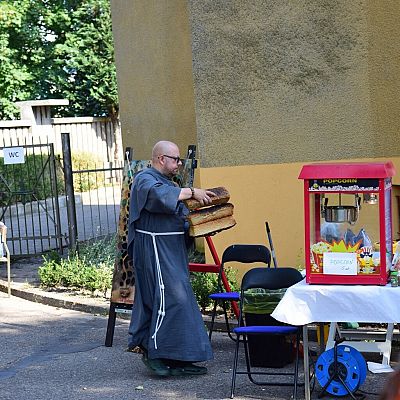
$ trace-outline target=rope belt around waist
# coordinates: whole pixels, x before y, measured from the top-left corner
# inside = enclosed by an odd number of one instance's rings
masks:
[[[136,229],[136,232],[142,233],[151,236],[156,260],[156,266],[158,282],[160,297],[160,303],[158,311],[156,324],[154,332],[152,336],[154,343],[155,349],[157,349],[157,332],[159,331],[166,313],[165,310],[165,289],[161,269],[159,258],[157,245],[156,240],[156,236],[160,236],[183,235],[185,232],[161,232],[163,233],[144,231],[145,230]]]

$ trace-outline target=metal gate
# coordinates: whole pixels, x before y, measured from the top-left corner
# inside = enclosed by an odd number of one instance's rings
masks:
[[[55,159],[53,143],[44,144],[18,145],[14,147],[0,147],[4,158],[0,158],[0,219],[9,227],[10,254],[23,256],[46,252],[52,248],[62,252],[62,239],[59,202],[59,188],[63,187],[62,172],[59,161]],[[22,152],[16,161],[17,152]]]
[[[78,242],[86,242],[101,239],[115,237],[117,231],[120,209],[123,162],[112,163],[92,164],[80,161],[75,163],[75,170],[72,166],[72,156],[69,133],[62,133],[63,168],[67,201],[68,229],[68,245],[71,250],[76,249]]]

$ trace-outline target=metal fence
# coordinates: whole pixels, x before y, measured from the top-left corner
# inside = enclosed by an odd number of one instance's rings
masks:
[[[22,255],[42,252],[46,249],[54,248],[60,250],[62,249],[62,238],[58,197],[57,170],[57,161],[55,157],[53,144],[37,144],[35,145],[23,145],[23,153],[20,148],[10,148],[0,147],[4,157],[0,161],[0,218],[9,228],[8,240],[11,254],[16,255]]]
[[[64,149],[62,158],[55,156],[53,144],[30,145],[18,142],[10,146],[20,146],[24,148],[25,162],[18,165],[4,165],[4,154],[10,147],[0,147],[0,180],[0,219],[9,227],[8,238],[11,244],[10,251],[13,256],[25,256],[43,253],[52,250],[62,252],[67,247],[74,247],[78,241],[85,241],[116,234],[118,225],[123,169],[123,162],[108,162],[101,163],[89,160],[83,161],[72,169],[70,145]],[[63,136],[69,140],[69,134],[65,133]]]
[[[71,171],[73,172],[76,221],[76,241],[85,241],[96,238],[104,237],[109,235],[116,234],[117,230],[120,209],[121,191],[121,185],[123,170],[122,163],[111,164],[110,165],[106,166],[97,165],[91,169],[86,165],[80,165],[80,169]],[[82,185],[82,182],[86,184],[87,186]]]

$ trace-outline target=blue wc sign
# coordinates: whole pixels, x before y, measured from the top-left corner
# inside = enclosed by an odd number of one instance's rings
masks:
[[[8,148],[3,148],[4,165],[5,164],[21,164],[25,163],[24,148],[22,147],[6,147]]]

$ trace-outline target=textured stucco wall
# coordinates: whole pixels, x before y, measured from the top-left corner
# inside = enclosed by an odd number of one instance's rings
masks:
[[[400,0],[383,0],[379,1],[369,0],[368,27],[367,31],[369,47],[369,53],[368,84],[370,93],[372,130],[376,133],[371,147],[382,148],[382,143],[386,143],[385,156],[400,156],[400,42]]]
[[[372,0],[301,0],[202,1],[188,0],[192,33],[193,69],[194,77],[198,142],[202,157],[202,166],[208,167],[238,165],[282,163],[319,160],[390,156],[400,154],[400,143],[393,135],[398,136],[399,116],[399,40],[399,26],[396,22],[399,16],[400,4],[397,0],[376,1]]]
[[[196,144],[196,128],[194,108],[190,28],[185,0],[162,1],[156,0],[112,0],[111,4],[120,109],[123,145],[133,147],[135,159],[148,159],[155,142],[162,139],[170,140],[179,143],[183,156],[189,144]]]

